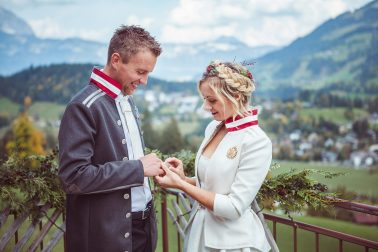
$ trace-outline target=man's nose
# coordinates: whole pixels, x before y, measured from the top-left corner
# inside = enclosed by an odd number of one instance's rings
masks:
[[[146,85],[148,80],[148,76],[144,77],[142,77],[139,81],[141,85]]]

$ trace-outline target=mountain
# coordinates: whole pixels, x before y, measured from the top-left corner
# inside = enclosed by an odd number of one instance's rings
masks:
[[[85,63],[92,62],[96,64],[104,61],[107,50],[105,45],[100,43],[73,38],[61,40],[55,39],[43,39],[36,37],[28,24],[11,12],[0,7],[0,63],[1,67],[0,74],[7,75],[14,73],[31,66],[45,65],[53,63]]]
[[[378,1],[374,1],[353,12],[347,12],[333,19],[327,21],[306,36],[296,40],[288,46],[259,58],[253,69],[259,88],[266,92],[291,92],[297,89],[306,89],[327,90],[331,92],[338,92],[345,95],[358,94],[378,94]]]
[[[32,66],[48,65],[54,63],[81,63],[104,64],[107,56],[107,44],[74,38],[70,39],[43,39],[36,37],[28,24],[13,13],[0,7],[0,63],[2,67],[0,70],[0,74],[5,75],[10,75]],[[278,48],[273,46],[265,46],[252,48],[232,37],[223,37],[210,42],[195,44],[162,44],[163,52],[160,57],[154,73],[156,77],[169,80],[186,80],[195,79],[200,75],[207,64],[212,60],[217,59],[234,60],[241,61],[247,58],[256,58],[264,54]]]
[[[27,69],[10,76],[4,77],[0,77],[0,84],[1,96],[5,96],[15,102],[22,104],[26,96],[30,96],[33,101],[48,101],[66,104],[74,94],[88,84],[89,79],[93,66],[92,64],[55,64],[47,66],[31,67]],[[162,80],[151,77],[148,80],[148,90],[159,90],[165,92],[175,92],[182,91],[194,93],[196,92],[196,82],[174,82]],[[139,87],[140,90],[146,89],[146,87]]]
[[[5,9],[0,7],[0,31],[5,32],[3,33],[18,35],[23,35],[34,36],[34,33],[31,27],[23,20],[15,15],[11,12]]]
[[[202,73],[210,61],[217,59],[221,60],[241,62],[248,59],[255,59],[269,52],[277,49],[279,47],[273,46],[266,46],[250,47],[242,42],[233,37],[222,37],[208,42],[196,44],[163,44],[163,53],[159,58],[158,63],[153,74],[158,77],[170,80],[189,80],[191,79],[198,80],[202,74]]]

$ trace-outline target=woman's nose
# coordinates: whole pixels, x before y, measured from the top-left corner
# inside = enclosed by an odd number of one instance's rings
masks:
[[[211,106],[205,101],[203,105],[204,110],[209,111],[211,110]]]

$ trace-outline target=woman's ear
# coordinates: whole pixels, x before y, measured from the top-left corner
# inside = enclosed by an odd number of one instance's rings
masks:
[[[240,101],[241,97],[241,94],[235,94],[234,97],[237,101]]]

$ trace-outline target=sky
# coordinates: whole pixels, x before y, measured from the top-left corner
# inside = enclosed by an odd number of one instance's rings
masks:
[[[112,35],[113,31],[122,24],[131,25],[129,24],[139,25],[145,28],[162,43],[193,44],[211,41],[223,36],[233,36],[250,46],[263,46],[268,45],[283,46],[288,44],[297,38],[308,34],[325,21],[347,11],[352,11],[361,7],[372,0],[278,0],[272,1],[262,0],[109,0],[0,0],[0,6],[12,11],[21,18],[27,21],[39,38],[64,38],[75,37],[107,43]]]

